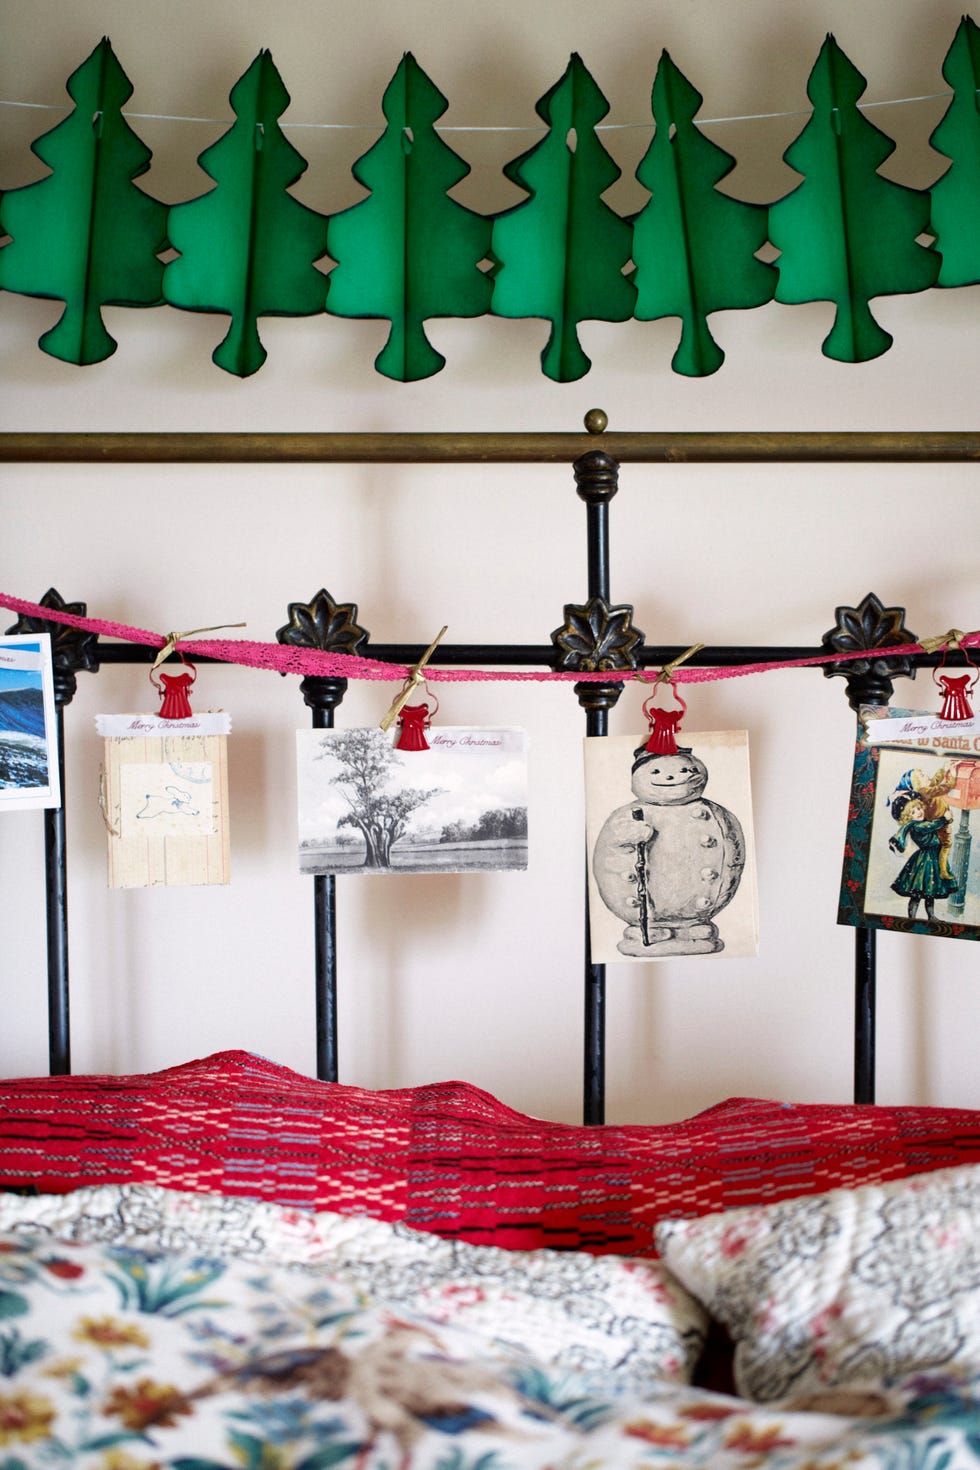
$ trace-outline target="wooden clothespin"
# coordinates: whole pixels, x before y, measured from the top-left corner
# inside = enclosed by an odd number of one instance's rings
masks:
[[[932,654],[944,648],[951,652],[961,649],[961,640],[968,635],[959,630],[954,628],[941,635],[920,640],[920,646],[926,652]]]
[[[705,646],[703,642],[698,642],[664,667],[653,680],[641,670],[635,671],[633,677],[643,682],[659,684],[664,683],[670,683],[677,668],[697,653]]]
[[[151,673],[176,650],[176,644],[197,634],[248,626],[244,621],[229,625],[215,625],[211,627],[199,628],[182,632],[172,632],[168,634],[151,667]]]
[[[395,697],[388,711],[380,723],[380,729],[387,731],[392,727],[400,712],[417,687],[425,682],[424,668],[447,630],[448,624],[444,626],[409,674],[401,690]]]

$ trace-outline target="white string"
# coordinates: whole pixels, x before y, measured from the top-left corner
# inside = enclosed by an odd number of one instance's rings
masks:
[[[489,125],[458,125],[436,126],[434,130],[440,133],[545,133],[549,129],[542,123],[535,126]],[[716,125],[787,118],[811,115],[813,109],[796,109],[785,111],[696,119],[696,126]],[[124,110],[121,115],[128,119],[188,123],[215,126],[231,126],[236,119],[141,113]],[[302,122],[284,122],[279,125],[284,129],[335,131],[367,131],[384,132],[386,124],[374,123],[355,124]],[[949,100],[954,94],[949,92],[882,100],[856,104],[859,112],[874,108],[918,103],[935,100]],[[69,112],[73,110],[68,105],[27,102],[0,99],[0,107]],[[655,122],[651,121],[620,124],[597,124],[595,132],[615,132],[641,129],[652,130]]]

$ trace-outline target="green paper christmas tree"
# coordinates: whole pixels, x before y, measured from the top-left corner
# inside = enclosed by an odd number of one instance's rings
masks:
[[[803,178],[803,182],[769,209],[769,238],[781,253],[775,299],[786,304],[829,299],[838,307],[834,324],[823,344],[824,355],[844,362],[867,361],[886,351],[893,339],[873,318],[868,302],[881,294],[914,293],[935,284],[940,258],[915,241],[929,223],[929,195],[883,178],[877,171],[896,146],[861,114],[856,103],[865,90],[865,80],[829,34],[809,78],[808,89],[814,115],[783,157]]]
[[[621,173],[598,139],[594,128],[609,110],[606,100],[576,53],[561,79],[537,104],[537,112],[550,128],[545,138],[505,167],[505,175],[527,191],[530,197],[497,217],[493,223],[492,252],[495,262],[492,313],[508,318],[543,317],[553,324],[541,361],[544,373],[559,383],[581,378],[592,364],[579,343],[577,325],[586,318],[621,322],[633,314],[636,290],[623,273],[630,260],[632,229],[600,198]]]
[[[649,320],[675,315],[682,319],[682,336],[671,364],[676,372],[690,376],[706,376],[720,368],[725,356],[709,332],[706,317],[715,310],[761,306],[773,298],[776,270],[755,257],[767,238],[767,211],[764,206],[743,202],[722,193],[715,187],[736,165],[732,156],[706,138],[693,121],[704,99],[663,51],[652,90],[652,107],[657,129],[650,147],[637,169],[637,177],[651,193],[651,201],[635,216],[633,238],[634,280],[637,290],[636,319]]]
[[[327,312],[341,317],[389,319],[392,330],[374,366],[386,376],[404,382],[428,377],[443,367],[445,359],[426,339],[424,321],[438,316],[473,317],[488,311],[492,284],[480,267],[490,247],[490,221],[448,197],[448,190],[468,175],[470,167],[443,142],[433,126],[449,104],[410,54],[406,52],[384,94],[381,107],[388,124],[380,139],[353,167],[354,178],[370,191],[369,196],[330,218],[328,250],[337,263],[328,279]]]
[[[955,93],[943,118],[931,135],[930,144],[951,160],[951,166],[931,189],[931,228],[936,237],[935,245],[942,258],[937,285],[958,286],[980,282],[980,115],[977,104],[980,93],[980,29],[970,17],[964,15],[942,67],[943,75]]]
[[[158,255],[166,246],[166,206],[145,194],[132,181],[148,170],[151,154],[122,117],[121,109],[134,90],[105,37],[66,83],[75,107],[66,118],[32,145],[32,150],[52,171],[46,178],[5,192],[0,201],[0,232],[12,237],[0,252],[0,286],[14,293],[63,300],[66,308],[56,324],[40,338],[39,345],[52,356],[81,366],[101,361],[112,355],[117,345],[104,326],[100,310],[104,305],[149,306],[160,304],[163,265]]]
[[[180,256],[168,264],[163,278],[166,301],[186,310],[229,313],[229,331],[212,355],[215,364],[242,378],[259,370],[267,356],[256,327],[261,315],[302,316],[322,312],[327,282],[312,263],[325,254],[327,219],[287,193],[307,167],[306,161],[286,139],[278,122],[290,99],[268,50],[262,50],[229,94],[237,120],[225,134],[199,156],[199,165],[216,183],[208,193],[170,209],[169,238]]]

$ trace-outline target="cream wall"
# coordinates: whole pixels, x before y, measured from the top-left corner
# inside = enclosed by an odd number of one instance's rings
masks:
[[[769,0],[515,4],[239,3],[1,0],[0,98],[60,105],[66,77],[105,33],[135,85],[135,112],[227,119],[227,92],[263,45],[270,48],[294,101],[285,121],[364,124],[364,131],[303,130],[292,137],[311,165],[297,193],[325,213],[359,196],[349,166],[374,140],[382,89],[407,48],[451,100],[446,125],[511,129],[535,125],[534,105],[577,49],[612,103],[607,144],[625,172],[608,199],[624,212],[644,202],[632,171],[647,143],[651,78],[663,47],[705,96],[704,117],[795,114],[711,129],[740,162],[731,189],[764,202],[793,184],[780,154],[802,125],[806,78],[828,29],[869,79],[868,101],[942,93],[940,66],[962,10],[953,0]],[[373,372],[384,324],[331,319],[265,322],[266,367],[243,383],[210,364],[223,319],[169,310],[106,313],[120,349],[107,363],[79,370],[47,358],[34,344],[59,313],[56,303],[0,296],[2,430],[577,430],[594,404],[621,430],[976,429],[977,295],[977,288],[879,300],[874,310],[897,344],[875,363],[847,367],[820,356],[831,308],[777,306],[712,320],[728,361],[712,379],[689,382],[670,372],[676,323],[586,324],[581,335],[595,366],[581,383],[556,386],[539,373],[542,322],[435,322],[430,332],[449,364],[423,384],[395,385]],[[586,589],[584,514],[566,467],[199,467],[0,466],[0,587],[32,599],[52,584],[96,615],[158,630],[248,620],[247,637],[272,639],[289,603],[326,586],[339,601],[354,600],[375,641],[425,642],[446,622],[453,641],[544,641]],[[346,880],[340,890],[340,1060],[342,1080],[379,1088],[460,1076],[535,1114],[577,1120],[581,1085],[582,718],[568,689],[490,684],[444,690],[443,719],[524,724],[530,732],[532,849],[528,875]],[[203,668],[199,688],[232,713],[233,884],[225,890],[107,892],[98,799],[97,711],[154,707],[144,670],[79,676],[68,778],[74,1070],[151,1070],[228,1046],[256,1050],[307,1073],[313,1070],[311,887],[295,873],[294,730],[308,721],[295,682],[248,670]],[[607,1114],[612,1122],[676,1118],[732,1094],[843,1101],[851,1091],[852,933],[834,923],[854,727],[841,681],[801,672],[722,682],[692,693],[687,726],[751,731],[762,930],[759,958],[609,967]],[[612,590],[652,641],[817,643],[835,610],[873,590],[921,635],[978,624],[976,467],[625,467],[612,514]],[[878,1098],[976,1106],[977,951],[970,943],[881,935]],[[0,1074],[46,1070],[40,816],[8,812],[0,833],[0,885],[6,918],[0,956]],[[187,199],[205,185],[195,157],[222,129],[198,122],[137,122],[156,159],[144,185],[163,200]],[[532,133],[459,133],[453,144],[475,167],[458,195],[476,208],[499,209],[518,196],[498,170],[533,138]],[[901,145],[885,171],[925,187],[943,166],[925,144],[942,102],[884,107],[873,116]],[[41,174],[28,145],[56,115],[0,108],[0,187]],[[393,691],[359,684],[343,704],[343,723],[376,722]],[[642,729],[639,694],[626,694],[611,721],[614,733]],[[933,686],[921,679],[898,696],[933,706]]]

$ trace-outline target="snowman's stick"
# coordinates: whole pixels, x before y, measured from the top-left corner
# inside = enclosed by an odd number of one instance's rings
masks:
[[[636,871],[638,891],[639,913],[641,935],[644,945],[650,945],[649,920],[649,910],[647,886],[646,855],[646,844],[641,841],[636,844]],[[645,818],[641,807],[632,810],[632,815],[635,820],[641,821]]]

